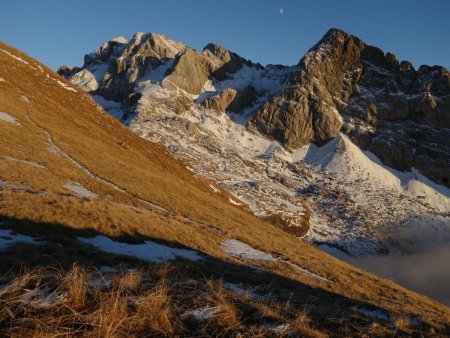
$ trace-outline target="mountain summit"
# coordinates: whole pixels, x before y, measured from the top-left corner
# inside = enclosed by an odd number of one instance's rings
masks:
[[[130,41],[114,40],[106,42],[93,53],[85,56],[83,69],[62,67],[57,71],[86,90],[107,99],[124,104],[126,112],[132,113],[144,90],[149,91],[156,82],[165,89],[182,91],[187,95],[177,99],[174,108],[181,112],[196,104],[224,112],[228,111],[249,117],[249,127],[254,128],[293,149],[312,142],[322,144],[342,132],[348,135],[355,144],[374,153],[388,166],[403,171],[416,169],[435,182],[449,186],[450,148],[446,141],[449,137],[450,117],[450,73],[445,68],[437,66],[422,66],[416,71],[408,61],[399,62],[394,55],[368,45],[356,37],[337,29],[330,29],[313,48],[306,53],[297,66],[293,67],[254,64],[216,44],[208,44],[201,53],[159,34],[137,33]],[[239,79],[230,80],[238,75]]]
[[[399,62],[393,54],[384,52],[378,48],[367,45],[358,38],[336,29],[332,29],[302,58],[296,70],[291,73],[280,92],[257,111],[251,121],[260,131],[275,137],[289,146],[294,147],[311,142],[324,142],[334,137],[341,131],[347,134],[357,145],[374,153],[386,164],[398,170],[407,171],[414,167],[436,182],[449,186],[450,150],[448,142],[450,122],[450,73],[445,68],[437,66],[421,66],[417,72],[408,61]]]

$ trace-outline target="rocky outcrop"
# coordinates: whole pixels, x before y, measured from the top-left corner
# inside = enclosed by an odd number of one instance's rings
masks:
[[[223,113],[227,110],[231,103],[235,100],[237,93],[237,91],[233,89],[229,88],[220,93],[220,94],[210,97],[206,98],[201,105],[208,109],[213,109]]]
[[[242,111],[252,105],[257,98],[257,94],[255,90],[252,86],[247,86],[239,90],[228,88],[224,90],[218,94],[207,98],[202,102],[202,106],[208,109],[213,109],[218,111],[222,113],[227,112],[232,112],[237,113]]]
[[[234,74],[242,68],[244,64],[251,65],[251,62],[244,59],[236,54],[229,51],[224,47],[214,43],[210,43],[203,49],[203,54],[208,57],[215,66],[212,76],[218,80],[221,81],[225,80],[229,78],[230,74]]]
[[[162,82],[163,87],[173,90],[179,88],[193,95],[198,95],[201,91],[205,83],[210,77],[214,69],[214,65],[210,62],[208,58],[192,49],[187,48],[182,54],[176,57],[175,63],[169,75]]]
[[[366,44],[358,38],[333,28],[293,67],[255,64],[214,43],[208,44],[201,53],[159,34],[136,33],[131,40],[120,38],[105,42],[94,53],[86,55],[83,67],[61,67],[58,72],[85,90],[109,100],[121,102],[131,114],[141,106],[151,111],[163,105],[178,114],[200,107],[222,112],[232,112],[244,115],[250,129],[255,129],[293,149],[314,142],[321,145],[342,131],[358,146],[375,154],[388,166],[405,171],[415,167],[435,182],[450,185],[450,74],[445,68],[437,66],[422,66],[417,70],[407,61],[398,61],[395,55]]]
[[[450,147],[448,138],[450,123],[450,74],[444,67],[421,66],[417,72],[409,62],[399,62],[393,54],[384,52],[378,48],[367,45],[358,38],[336,29],[332,29],[311,50],[307,52],[284,85],[283,89],[256,112],[251,121],[251,126],[293,148],[312,142],[321,143],[336,135],[341,131],[349,135],[354,142],[364,149],[368,149],[382,159],[385,164],[400,170],[409,170],[414,167],[420,170],[430,178],[439,183],[449,185],[450,171]]]
[[[84,64],[82,68],[76,68],[60,67],[57,72],[63,76],[78,84],[78,79],[84,76],[79,71],[86,70],[93,74],[98,84],[97,88],[92,87],[90,90],[93,94],[97,94],[109,100],[120,102],[128,103],[128,98],[133,94],[136,82],[162,66],[168,65],[179,55],[187,50],[187,46],[169,39],[163,35],[151,33],[147,34],[141,33],[136,33],[130,41],[123,39],[115,39],[105,42],[94,52],[84,56]],[[159,77],[165,76],[164,72]]]

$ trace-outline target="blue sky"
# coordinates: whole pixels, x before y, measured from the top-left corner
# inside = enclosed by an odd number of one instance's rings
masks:
[[[450,0],[379,0],[375,1],[355,0],[227,0],[223,1],[207,0],[107,0],[13,0],[0,2],[0,40],[22,50],[54,69],[61,65],[82,65],[83,55],[94,50],[104,41],[120,35],[130,37],[137,31],[162,33],[175,40],[183,42],[200,51],[209,42],[217,42],[246,58],[262,63],[296,64],[305,52],[317,42],[330,27],[337,27],[361,38],[367,43],[392,52],[401,60],[409,60],[417,67],[422,64],[438,64],[450,68]]]

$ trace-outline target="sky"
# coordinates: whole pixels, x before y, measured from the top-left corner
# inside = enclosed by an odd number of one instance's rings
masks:
[[[55,70],[61,65],[82,66],[84,54],[94,51],[102,42],[121,35],[129,38],[137,31],[161,33],[201,51],[208,42],[215,42],[254,62],[291,65],[297,64],[305,52],[310,48],[331,28],[339,28],[359,37],[366,43],[394,53],[399,60],[410,60],[416,68],[422,64],[450,66],[450,0],[379,0],[375,1],[355,0],[228,0],[224,1],[208,0],[76,0],[15,0],[11,1],[0,1],[0,40],[21,50]]]

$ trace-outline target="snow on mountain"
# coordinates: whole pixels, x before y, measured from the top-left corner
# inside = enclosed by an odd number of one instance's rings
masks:
[[[248,122],[269,99],[281,91],[296,87],[292,79],[299,70],[299,66],[291,67],[254,64],[217,45],[209,44],[201,54],[162,35],[138,33],[128,42],[106,42],[94,53],[88,56],[82,70],[60,72],[91,92],[100,105],[142,137],[164,145],[176,156],[184,160],[189,168],[198,174],[213,181],[242,201],[258,216],[316,245],[326,245],[352,255],[360,255],[402,251],[397,244],[407,232],[413,232],[423,226],[423,220],[427,219],[429,236],[440,238],[450,229],[450,193],[447,187],[434,183],[415,168],[402,172],[388,167],[375,155],[358,147],[344,134],[340,134],[321,147],[311,144],[295,149],[291,149],[250,127]],[[309,65],[321,62],[328,50],[323,43],[318,50],[307,53],[303,62]],[[330,103],[328,108],[341,123],[349,124]],[[88,85],[95,78],[83,75],[85,71],[96,73],[97,89]],[[194,86],[184,81],[186,77],[205,81]],[[287,104],[294,106],[300,104],[291,100]],[[230,204],[239,204],[230,200]]]
[[[188,112],[177,114],[170,111],[170,107],[156,104],[153,94],[151,98],[143,96],[139,104],[136,117],[130,124],[130,128],[143,137],[165,145],[177,156],[184,159],[195,172],[214,181],[248,205],[257,216],[265,218],[278,214],[282,215],[290,231],[299,234],[312,243],[327,243],[354,255],[369,254],[395,249],[396,234],[400,233],[401,226],[416,227],[420,222],[419,216],[428,215],[434,225],[432,232],[439,232],[448,227],[449,195],[448,188],[434,184],[415,171],[402,173],[382,165],[375,155],[361,150],[344,135],[339,136],[321,148],[311,145],[292,151],[284,148],[277,142],[269,140],[260,134],[248,131],[244,126],[232,120],[233,115],[218,114],[195,106]],[[159,88],[165,99],[175,94]],[[310,225],[306,232],[299,231],[306,223]]]

